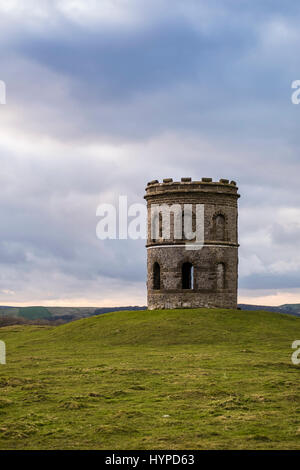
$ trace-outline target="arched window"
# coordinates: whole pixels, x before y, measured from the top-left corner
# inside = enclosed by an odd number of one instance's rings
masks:
[[[218,214],[215,218],[215,239],[219,241],[224,241],[225,239],[225,219],[224,215],[220,214]]]
[[[156,290],[160,290],[160,286],[161,282],[160,277],[160,265],[156,262],[155,261],[153,268],[153,289]]]
[[[224,263],[219,263],[217,266],[217,289],[223,289],[225,288],[226,276],[226,269]]]
[[[186,262],[182,264],[182,289],[193,289],[194,287],[194,271],[192,263]]]

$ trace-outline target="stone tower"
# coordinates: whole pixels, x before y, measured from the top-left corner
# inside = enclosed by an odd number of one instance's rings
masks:
[[[238,189],[235,182],[224,179],[214,183],[211,178],[204,178],[200,181],[193,181],[189,178],[182,178],[180,182],[175,182],[171,179],[164,179],[162,184],[156,180],[148,183],[145,197],[147,201],[148,221],[147,258],[147,275],[148,309],[154,309],[211,307],[237,308],[238,254]],[[203,241],[197,243],[197,229],[202,236]]]

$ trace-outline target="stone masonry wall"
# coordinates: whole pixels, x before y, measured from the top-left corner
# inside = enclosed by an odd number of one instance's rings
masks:
[[[237,200],[239,196],[235,182],[226,180],[214,182],[207,178],[194,182],[185,177],[181,182],[174,182],[169,179],[161,183],[154,181],[148,184],[145,197],[148,207],[147,277],[148,309],[181,308],[212,307],[237,308],[238,260]],[[157,241],[151,238],[151,204],[167,205],[178,204],[182,207],[186,204],[193,204],[193,209],[198,204],[204,204],[204,231],[205,239],[203,248],[195,250],[186,250],[184,239],[175,239],[173,227],[174,219],[171,215],[171,236],[168,241],[160,237]],[[187,262],[191,263],[193,267],[193,289],[182,289],[182,265]],[[156,262],[160,267],[160,289],[154,289],[154,266]],[[217,237],[218,232],[216,227],[218,215],[222,217],[225,222],[222,238]],[[220,263],[224,270],[224,282],[220,287],[217,280],[217,271]]]

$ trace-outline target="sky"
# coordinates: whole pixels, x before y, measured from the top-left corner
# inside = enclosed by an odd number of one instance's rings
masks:
[[[291,102],[292,82],[300,79],[300,5],[293,0],[218,0],[0,0],[0,79],[6,83],[6,105],[0,105],[0,305],[96,306],[146,305],[146,253],[144,240],[100,240],[96,237],[97,207],[103,203],[117,203],[119,195],[127,195],[129,203],[142,203],[146,183],[154,179],[190,177],[198,181],[201,177],[226,178],[237,181],[241,197],[239,201],[239,302],[268,305],[300,302],[300,132],[300,107]]]

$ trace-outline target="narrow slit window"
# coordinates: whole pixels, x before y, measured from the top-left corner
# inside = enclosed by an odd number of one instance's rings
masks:
[[[156,290],[160,290],[161,281],[160,270],[160,265],[156,262],[153,267],[153,289]]]

